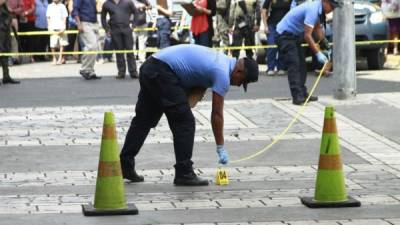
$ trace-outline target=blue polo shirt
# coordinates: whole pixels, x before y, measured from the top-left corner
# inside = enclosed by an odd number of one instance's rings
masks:
[[[277,26],[277,32],[280,34],[287,32],[295,35],[299,35],[304,32],[304,25],[306,25],[313,28],[319,21],[319,17],[322,12],[322,4],[321,0],[317,0],[310,2],[306,2],[290,10],[281,21]]]
[[[96,23],[97,21],[97,15],[96,4],[96,0],[73,0],[73,8],[72,15],[75,19],[76,16],[79,16],[81,22],[85,22]]]
[[[202,87],[208,88],[211,87],[213,91],[224,97],[228,91],[230,86],[230,77],[236,63],[236,58],[231,58],[222,53],[203,46],[191,44],[183,44],[166,48],[153,55],[153,57],[162,61],[169,65],[179,78],[183,88]]]

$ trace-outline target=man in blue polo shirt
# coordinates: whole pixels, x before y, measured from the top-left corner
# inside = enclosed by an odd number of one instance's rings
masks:
[[[220,163],[224,164],[228,163],[228,156],[224,147],[223,127],[224,121],[223,112],[224,98],[231,85],[242,86],[246,92],[247,84],[258,80],[258,65],[253,59],[245,58],[237,59],[228,57],[221,52],[217,52],[209,48],[197,45],[177,45],[162,50],[147,59],[141,67],[139,76],[140,90],[135,110],[136,114],[131,123],[120,155],[123,177],[134,182],[142,182],[144,178],[135,172],[135,158],[143,144],[151,128],[156,126],[163,113],[166,115],[173,137],[176,161],[174,185],[180,185],[193,186],[208,185],[208,180],[198,177],[194,172],[191,161],[194,141],[195,127],[195,120],[189,105],[187,94],[191,90],[200,88],[205,89],[212,87],[212,110],[211,121]]]
[[[317,0],[310,2],[306,2],[290,10],[277,26],[277,43],[280,54],[282,54],[285,65],[288,67],[288,78],[293,104],[298,105],[303,105],[308,95],[307,89],[305,85],[306,79],[306,64],[303,49],[301,45],[304,39],[320,63],[324,64],[328,61],[328,57],[321,52],[313,38],[313,32],[315,35],[318,42],[324,38],[324,32],[321,24],[324,23],[325,14],[332,12],[334,8],[339,6],[338,0]],[[315,102],[319,99],[315,96],[311,96],[309,100]]]

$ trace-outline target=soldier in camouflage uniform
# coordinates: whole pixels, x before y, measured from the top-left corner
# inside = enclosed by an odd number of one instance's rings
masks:
[[[6,5],[6,0],[0,0],[0,54],[3,53],[9,53],[11,50],[11,34],[10,36],[11,28],[11,24],[12,18],[10,13]],[[0,56],[0,63],[2,67],[3,71],[3,78],[2,83],[5,84],[9,83],[12,84],[19,84],[20,82],[11,78],[9,74],[8,61],[9,56]]]
[[[230,9],[229,22],[228,24],[231,29],[233,26],[233,41],[232,46],[242,46],[244,40],[245,46],[255,46],[255,34],[259,29],[261,19],[260,0],[232,0],[234,1]],[[253,58],[253,49],[246,49],[246,56],[249,58]],[[232,55],[238,59],[241,50],[232,50]]]
[[[217,0],[216,3],[217,8],[216,13],[215,20],[216,26],[215,33],[213,38],[214,46],[218,47],[223,46],[221,47],[225,47],[229,46],[229,28],[228,24],[229,18],[229,10],[231,2],[231,0]],[[226,55],[227,54],[228,50],[225,50]],[[222,41],[222,46],[221,44]]]

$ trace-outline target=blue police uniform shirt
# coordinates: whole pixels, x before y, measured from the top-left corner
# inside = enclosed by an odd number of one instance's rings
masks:
[[[322,4],[321,0],[317,0],[310,2],[306,2],[290,10],[281,21],[277,26],[277,32],[280,34],[287,32],[295,35],[299,35],[304,32],[304,25],[306,25],[313,28],[319,21],[319,16],[322,12]]]
[[[231,73],[232,73],[236,63],[236,58],[231,58],[222,53],[203,46],[191,44],[183,44],[166,48],[154,54],[153,57],[162,61],[169,65],[174,72],[179,77],[181,86],[186,89],[194,87],[203,87],[207,88],[211,87],[213,91],[224,97],[229,90]]]

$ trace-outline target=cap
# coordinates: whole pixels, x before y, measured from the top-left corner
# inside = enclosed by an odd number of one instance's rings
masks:
[[[258,65],[256,61],[250,58],[245,57],[244,59],[244,63],[245,79],[242,85],[244,89],[245,92],[247,92],[247,84],[250,83],[258,81],[258,77],[259,73]]]
[[[342,2],[337,0],[327,0],[331,5],[333,8],[341,7],[342,6]]]

